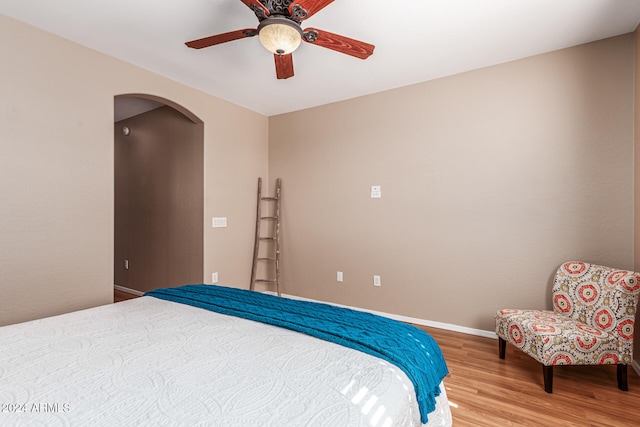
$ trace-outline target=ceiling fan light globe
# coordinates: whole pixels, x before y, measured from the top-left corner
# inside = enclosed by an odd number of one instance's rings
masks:
[[[263,46],[269,51],[278,55],[282,55],[291,53],[299,47],[302,37],[301,30],[293,25],[286,23],[275,22],[277,23],[268,23],[260,28],[258,36]]]

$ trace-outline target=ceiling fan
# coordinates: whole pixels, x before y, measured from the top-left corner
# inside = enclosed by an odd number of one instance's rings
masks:
[[[211,36],[191,41],[185,43],[189,48],[200,49],[243,38],[252,37],[257,35],[265,48],[274,54],[276,73],[278,79],[285,79],[294,76],[292,53],[303,41],[362,59],[368,58],[373,52],[375,46],[367,43],[314,28],[301,29],[301,22],[310,17],[335,0],[240,0],[254,12],[259,21],[259,25],[254,29],[243,29]]]

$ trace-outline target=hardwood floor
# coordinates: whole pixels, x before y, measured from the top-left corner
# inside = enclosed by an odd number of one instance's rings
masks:
[[[431,328],[422,327],[438,342],[445,356],[450,373],[444,381],[450,402],[455,426],[596,426],[600,427],[613,426],[640,426],[640,378],[631,367],[628,368],[629,392],[618,391],[615,366],[596,366],[592,367],[570,366],[554,367],[553,394],[544,392],[541,364],[512,346],[507,345],[506,360],[499,360],[497,340]]]
[[[640,426],[640,378],[630,366],[628,370],[629,392],[618,391],[615,366],[598,366],[592,367],[562,366],[554,368],[554,393],[548,394],[544,391],[541,365],[512,346],[507,345],[506,360],[499,360],[497,340],[433,328],[421,327],[434,337],[444,353],[450,373],[444,380],[452,411],[454,426],[495,427],[501,426],[572,427]],[[114,290],[114,302],[137,297],[131,294]]]
[[[121,291],[117,289],[114,289],[114,303],[138,297],[137,295],[131,294],[130,293]]]

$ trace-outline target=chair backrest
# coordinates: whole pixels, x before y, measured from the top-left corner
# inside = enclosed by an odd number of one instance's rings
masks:
[[[613,332],[625,341],[632,342],[633,336],[635,315],[640,291],[640,274],[634,272],[581,262],[566,262],[559,267],[554,278],[553,291],[553,307],[555,311],[571,317],[590,326],[606,332]]]

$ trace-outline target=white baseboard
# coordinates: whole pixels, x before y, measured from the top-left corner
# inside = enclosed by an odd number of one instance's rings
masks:
[[[408,323],[440,329],[446,330],[494,339],[497,339],[497,335],[492,331],[483,330],[447,323],[433,321],[393,314],[372,310],[315,300],[282,293],[282,296],[293,299],[323,303],[351,309],[361,311],[367,312],[396,320]],[[114,285],[114,289],[140,296],[144,296],[144,292],[142,292],[117,285]],[[633,360],[631,365],[635,372],[640,376],[640,364],[637,360]],[[275,292],[267,291],[263,293],[275,295]]]
[[[382,312],[344,305],[310,299],[287,294],[282,294],[282,296],[293,299],[323,303],[351,309],[361,311],[367,312],[400,321],[413,324],[430,327],[478,336],[494,339],[498,338],[494,331],[481,330],[448,323],[439,322],[416,318]],[[635,372],[640,376],[640,364],[637,360],[633,360],[631,365]],[[275,295],[275,292],[268,291],[264,293]]]
[[[115,285],[114,283],[114,289],[131,294],[139,296],[143,296],[144,294],[145,293],[140,291],[127,288],[119,285]]]
[[[466,327],[453,324],[439,322],[393,314],[372,310],[344,305],[319,301],[287,294],[282,294],[282,296],[292,299],[323,303],[370,313],[389,318],[407,323],[430,327],[484,337],[493,339],[497,339],[497,335],[492,331],[483,330]],[[266,293],[274,295],[275,293],[268,290]]]
[[[497,339],[495,332],[471,328],[452,324],[433,321],[394,314],[361,308],[310,299],[287,294],[282,294],[282,296],[292,299],[323,303],[370,313],[407,323],[430,327],[484,337],[493,339]],[[124,292],[139,296],[145,293],[118,285],[114,285],[114,289]],[[270,291],[266,291],[267,294],[275,295],[275,292]]]

